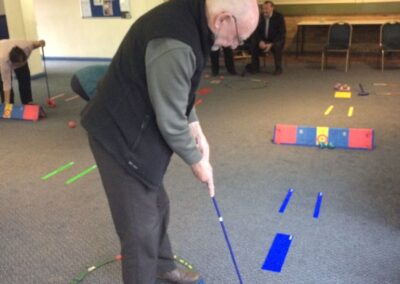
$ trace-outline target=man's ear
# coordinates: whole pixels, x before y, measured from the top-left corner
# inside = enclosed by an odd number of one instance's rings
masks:
[[[221,26],[222,22],[227,21],[225,20],[230,20],[232,18],[232,14],[228,12],[221,12],[215,17],[213,25],[216,30],[219,30]]]

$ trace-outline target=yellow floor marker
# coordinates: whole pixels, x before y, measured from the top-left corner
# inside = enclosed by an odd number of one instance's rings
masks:
[[[351,92],[347,92],[347,91],[345,92],[341,91],[337,91],[336,93],[335,91],[335,98],[349,98],[347,99],[351,98]]]
[[[333,105],[330,105],[327,109],[324,114],[325,116],[329,115],[329,114],[332,110],[334,107]]]
[[[354,108],[352,105],[351,107],[349,107],[348,113],[348,117],[352,117],[353,116]]]

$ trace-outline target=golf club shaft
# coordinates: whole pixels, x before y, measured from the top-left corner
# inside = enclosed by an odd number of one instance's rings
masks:
[[[223,217],[222,217],[219,209],[218,204],[214,196],[212,199],[217,215],[219,219],[222,230],[227,244],[229,249],[232,260],[233,263],[239,280],[240,284],[244,284],[243,283],[238,266],[236,262],[232,247],[229,240],[223,221]]]
[[[44,69],[45,74],[45,78],[47,90],[47,94],[49,100],[50,98],[50,93],[48,81],[48,77],[47,72],[45,60],[44,48],[43,46],[41,47],[42,51],[42,57]]]

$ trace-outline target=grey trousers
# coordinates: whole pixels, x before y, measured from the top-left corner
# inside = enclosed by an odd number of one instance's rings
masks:
[[[157,190],[151,190],[136,178],[128,174],[105,150],[94,138],[89,137],[90,146],[98,167],[111,211],[112,216],[115,228],[120,240],[121,245],[122,265],[122,276],[125,284],[151,284],[156,282],[156,277],[157,273],[163,273],[172,270],[176,268],[174,261],[171,247],[167,232],[169,217],[169,200],[163,186]]]

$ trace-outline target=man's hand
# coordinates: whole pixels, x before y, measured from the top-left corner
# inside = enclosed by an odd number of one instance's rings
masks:
[[[36,41],[34,44],[34,48],[44,47],[45,45],[45,41],[43,40],[38,40],[40,41]]]
[[[260,48],[258,49],[265,50],[266,48],[267,43],[263,41],[260,41],[258,47]]]
[[[272,47],[272,43],[267,43],[266,45],[266,49],[265,47],[264,52],[269,52]]]
[[[264,52],[269,52],[270,48],[271,50],[272,44],[273,43],[268,43],[264,41],[260,41],[259,44],[259,48]]]
[[[215,193],[214,183],[213,176],[213,171],[212,167],[210,163],[204,159],[203,159],[199,162],[190,166],[192,170],[195,177],[203,183],[206,183],[208,187],[210,197],[214,197]]]
[[[189,127],[199,149],[202,154],[202,159],[197,163],[191,166],[193,172],[197,179],[204,183],[207,183],[210,195],[212,198],[215,194],[214,182],[213,177],[213,170],[211,165],[209,161],[210,157],[210,153],[209,146],[208,142],[202,131],[200,124],[196,121],[189,124]]]

